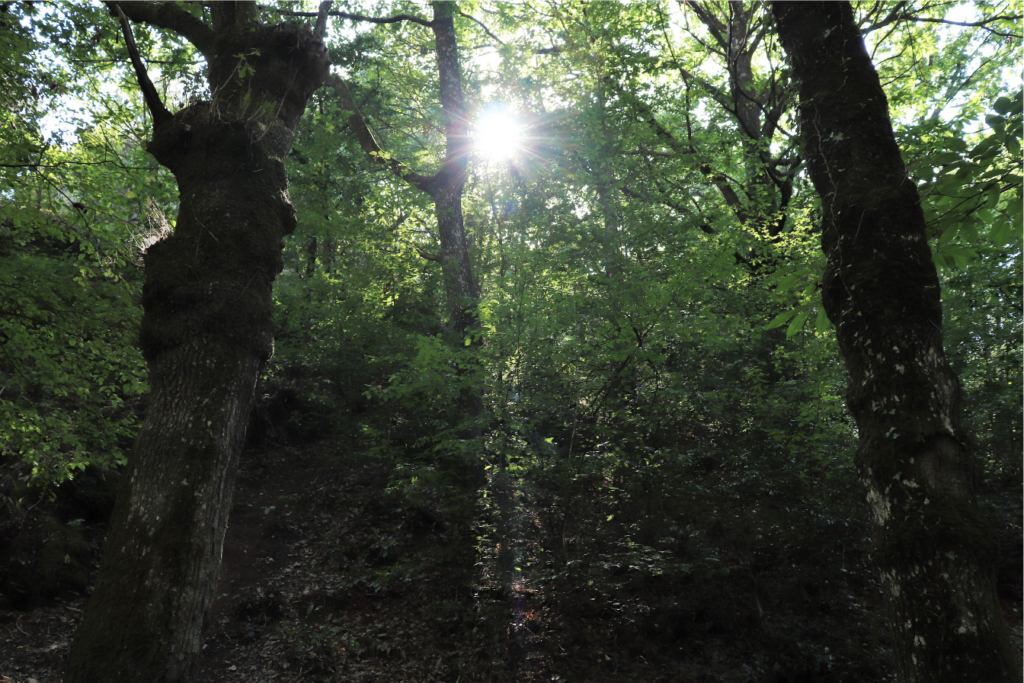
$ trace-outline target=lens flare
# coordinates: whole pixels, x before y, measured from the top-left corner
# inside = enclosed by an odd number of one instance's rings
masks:
[[[474,147],[478,155],[488,161],[502,161],[513,157],[521,150],[523,133],[521,125],[512,114],[503,109],[491,109],[484,111],[478,119],[474,128]]]

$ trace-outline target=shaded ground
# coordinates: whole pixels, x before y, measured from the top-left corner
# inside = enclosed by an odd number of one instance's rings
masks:
[[[586,493],[560,490],[549,482],[497,477],[479,507],[479,523],[471,529],[448,523],[437,507],[416,503],[388,488],[389,472],[371,460],[348,452],[342,444],[325,443],[305,449],[276,448],[244,458],[225,548],[222,577],[208,627],[199,681],[372,681],[434,683],[568,681],[684,683],[719,681],[822,682],[891,680],[887,651],[889,641],[877,586],[862,564],[861,552],[838,529],[836,520],[810,520],[794,533],[802,537],[819,533],[802,545],[787,540],[785,529],[768,521],[787,519],[748,490],[727,516],[699,525],[680,512],[672,526],[659,526],[648,499],[614,492],[612,478]],[[68,644],[86,599],[70,592],[35,608],[0,612],[0,682],[58,683]],[[1006,613],[1020,644],[1020,574],[1015,589],[1004,590]]]

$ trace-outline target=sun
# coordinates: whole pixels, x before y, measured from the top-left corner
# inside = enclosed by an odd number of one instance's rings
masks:
[[[523,131],[521,125],[514,115],[502,108],[488,108],[483,111],[475,123],[473,137],[474,148],[479,156],[486,161],[503,161],[514,157],[520,150],[522,146]]]

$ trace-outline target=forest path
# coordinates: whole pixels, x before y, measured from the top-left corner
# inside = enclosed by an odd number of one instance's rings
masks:
[[[511,604],[508,632],[507,655],[510,669],[516,682],[559,680],[559,676],[552,673],[552,660],[546,646],[554,641],[544,638],[542,631],[548,625],[541,620],[544,613],[545,597],[542,585],[535,581],[534,563],[540,542],[541,530],[537,513],[521,490],[522,482],[516,479],[506,481],[504,486],[495,486],[498,503],[498,515],[502,526],[501,543],[495,563],[498,575],[508,587],[507,593]]]

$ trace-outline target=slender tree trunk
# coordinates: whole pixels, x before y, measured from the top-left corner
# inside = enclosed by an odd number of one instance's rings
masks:
[[[462,205],[463,181],[440,187],[433,196],[441,246],[440,257],[445,284],[449,328],[460,343],[476,325],[475,309],[478,297],[477,287],[471,269],[467,236],[465,232]]]
[[[470,141],[468,121],[463,96],[457,39],[454,26],[455,2],[434,2],[431,27],[434,34],[440,93],[446,136],[446,156],[442,168],[431,180],[427,189],[434,201],[441,247],[441,263],[444,276],[450,329],[460,342],[476,325],[477,286],[473,276],[468,242],[465,230],[462,206],[463,189],[466,181]]]
[[[801,124],[811,176],[823,204],[823,248],[828,259],[823,282],[823,304],[834,325],[851,380],[846,398],[860,435],[855,464],[876,526],[872,557],[880,572],[895,638],[896,663],[901,679],[910,683],[1020,681],[1021,661],[1009,638],[994,588],[997,544],[976,505],[976,464],[960,422],[959,383],[942,350],[940,289],[925,231],[925,223],[916,186],[908,179],[888,114],[887,101],[847,2],[774,2],[779,35],[800,82]]]
[[[306,28],[293,24],[253,27],[247,2],[215,11],[216,51],[209,60],[213,99],[157,121],[149,151],[176,175],[181,202],[174,234],[147,250],[143,303],[145,310],[140,341],[149,364],[152,391],[146,418],[132,451],[115,508],[97,581],[69,653],[66,683],[154,683],[188,681],[194,677],[201,653],[203,620],[215,592],[236,470],[258,373],[273,352],[272,282],[282,268],[282,238],[295,227],[295,214],[288,197],[284,162],[294,129],[310,94],[321,84],[329,63],[324,47]],[[163,7],[153,10],[142,3],[124,10],[150,22]],[[240,69],[239,55],[247,55],[246,69]]]
[[[363,149],[377,161],[389,167],[396,176],[430,196],[434,203],[442,254],[434,258],[422,252],[423,257],[441,262],[444,278],[448,327],[456,343],[461,343],[476,325],[477,284],[473,276],[468,237],[465,230],[462,208],[463,189],[466,182],[470,148],[469,124],[463,96],[458,44],[454,23],[457,6],[456,2],[431,2],[433,17],[431,21],[415,20],[430,27],[434,36],[441,106],[443,111],[446,143],[444,163],[434,175],[419,174],[386,154],[377,142],[362,116],[346,85],[337,77],[330,78],[328,83],[341,97],[343,106],[351,113],[348,122]]]

